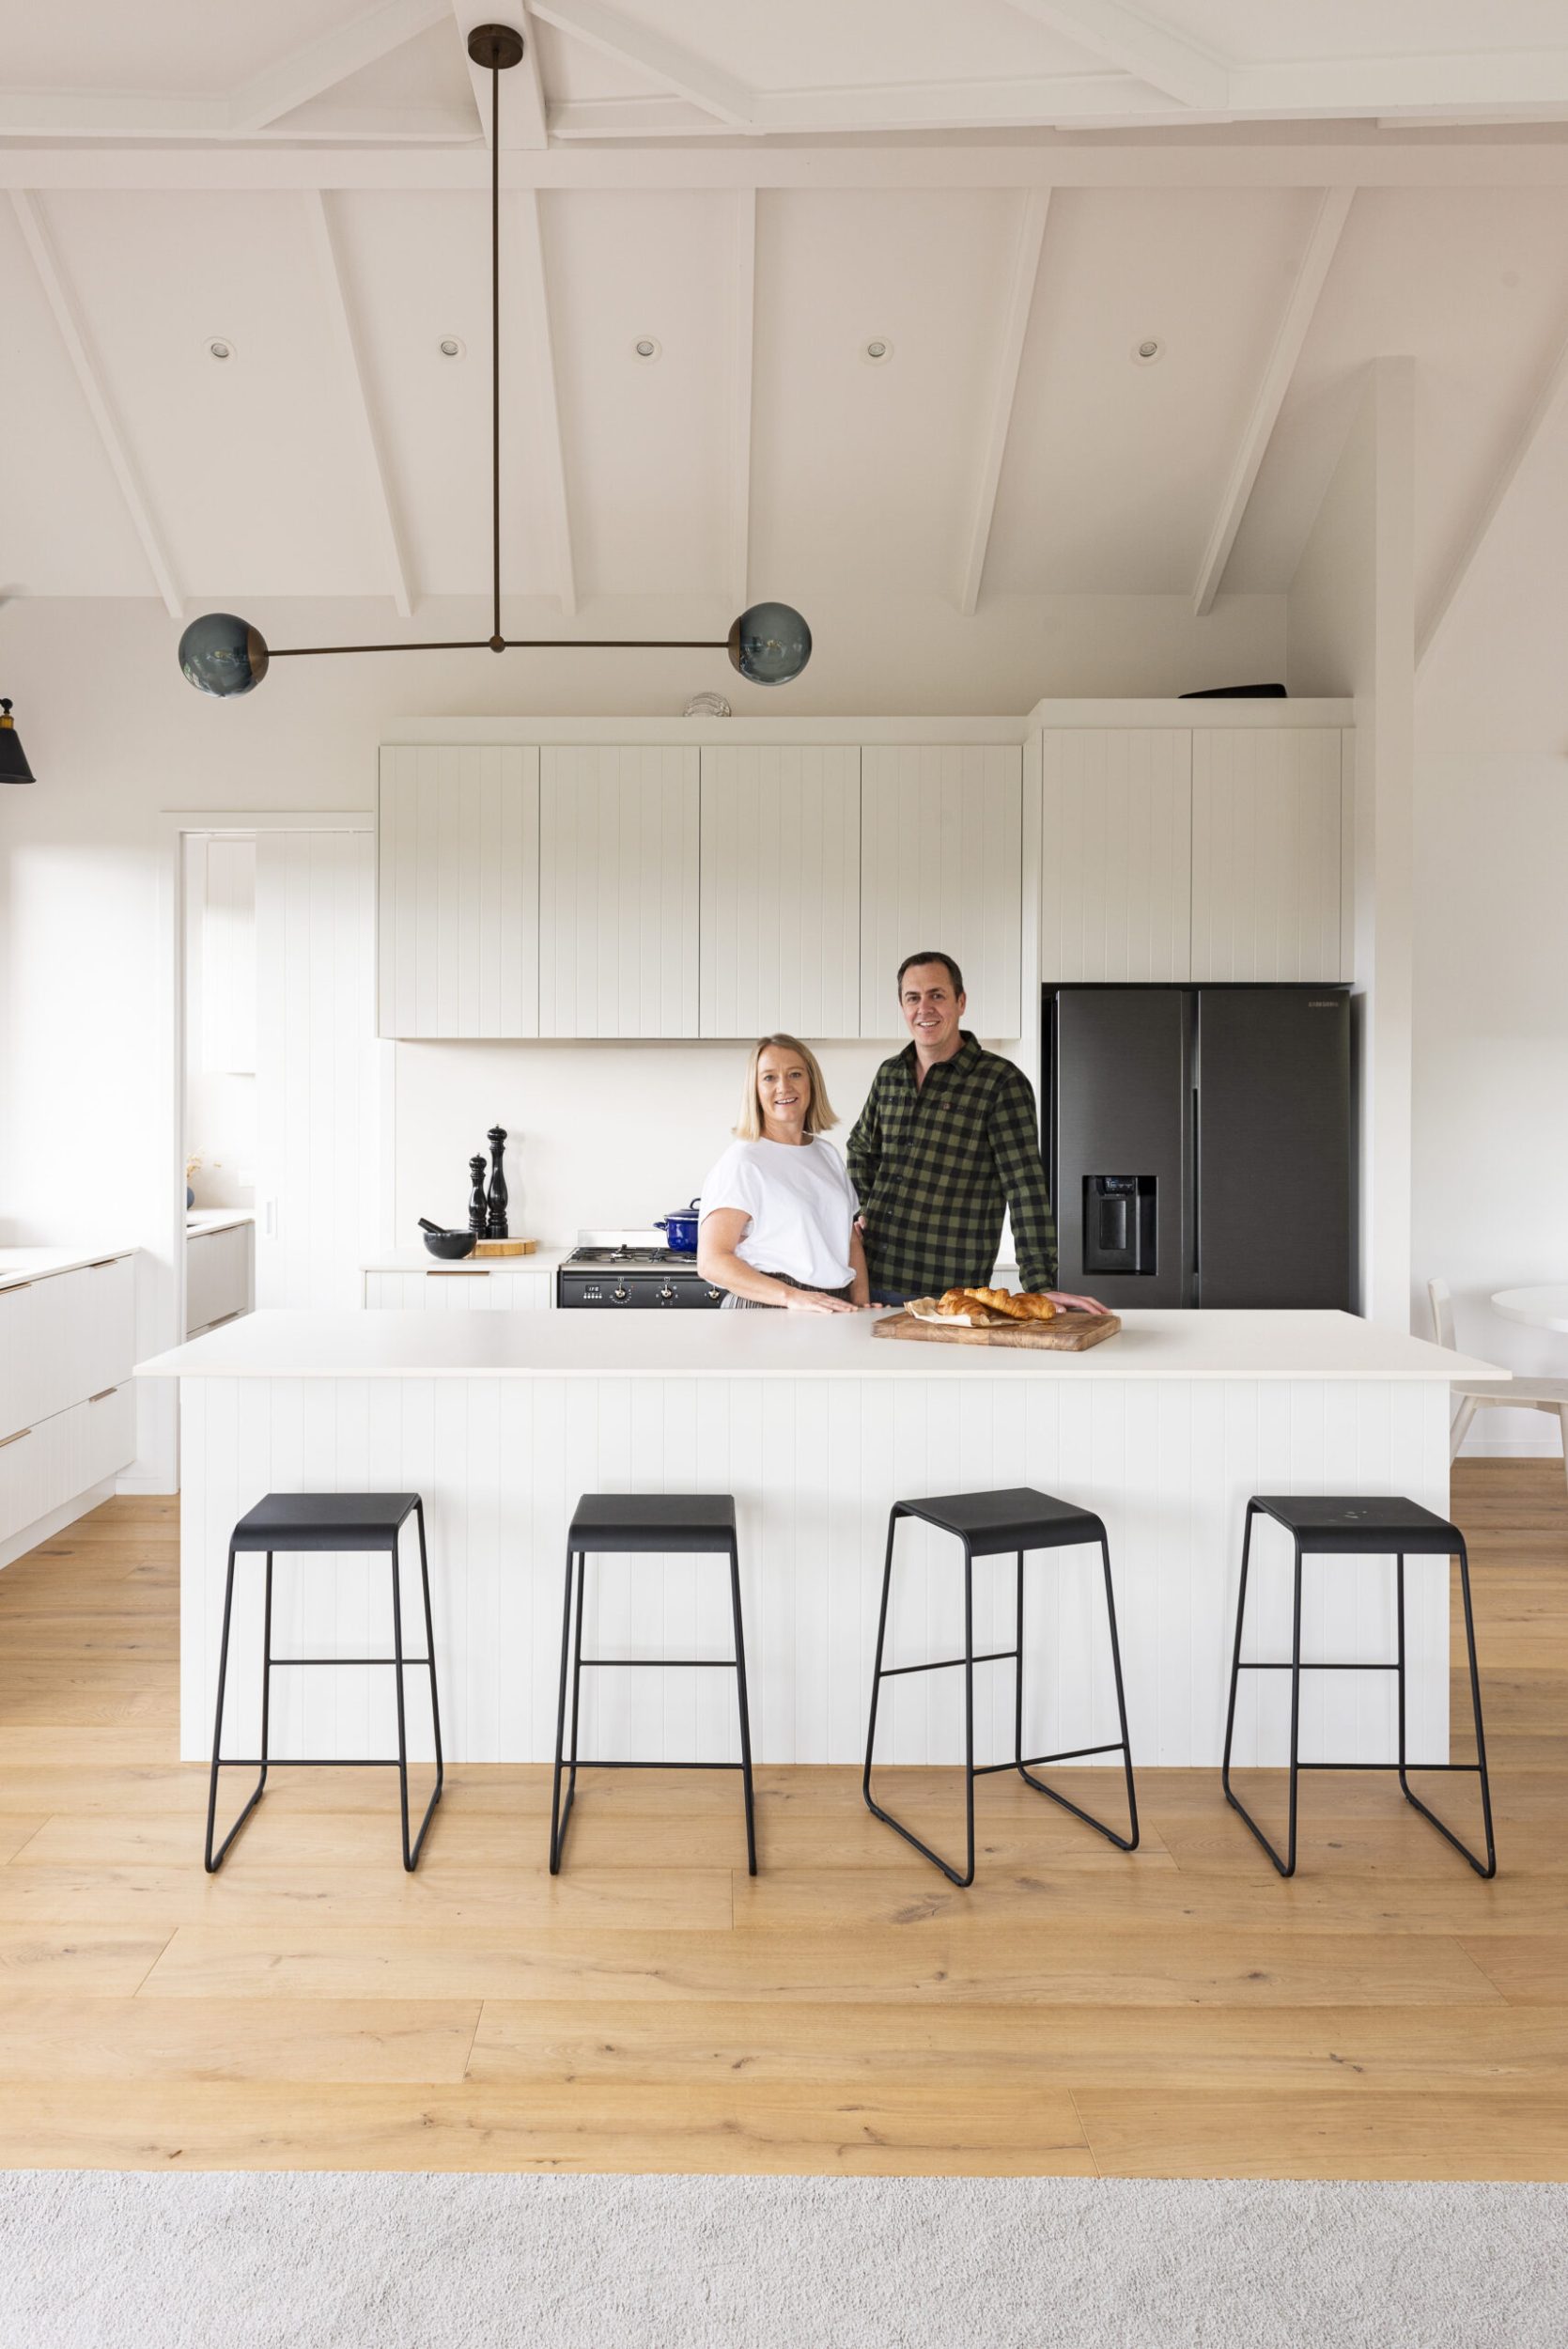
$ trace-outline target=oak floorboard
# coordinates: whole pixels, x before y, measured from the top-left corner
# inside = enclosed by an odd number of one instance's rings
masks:
[[[759,1879],[747,1878],[734,1779],[668,1770],[583,1777],[564,1875],[545,1874],[548,1767],[455,1766],[418,1875],[401,1871],[392,1774],[281,1771],[217,1879],[200,1869],[206,1769],[177,1759],[178,1501],[142,1495],[104,1504],[0,1574],[0,2164],[167,2167],[1561,2178],[1568,2173],[1568,1502],[1556,1462],[1462,1461],[1453,1507],[1470,1538],[1501,1875],[1481,1884],[1375,1773],[1315,1773],[1303,1788],[1300,1874],[1282,1885],[1222,1802],[1213,1770],[1141,1771],[1142,1849],[1126,1858],[1003,1773],[978,1790],[978,1883],[956,1893],[864,1812],[858,1768],[758,1770]],[[879,1773],[889,1801],[946,1831],[961,1813],[958,1773]],[[1114,1771],[1063,1772],[1063,1791],[1114,1815]],[[1267,1816],[1283,1807],[1282,1773],[1247,1778]],[[1472,1786],[1434,1788],[1462,1827]]]
[[[1077,2106],[1102,2176],[1264,2178],[1559,2180],[1568,2176],[1568,2102],[1559,2093],[1495,2090],[1474,2094],[1446,2082],[1415,2092],[1183,2089],[1178,2092],[1091,2085],[1075,2090]]]
[[[477,2002],[179,2001],[104,1997],[96,1999],[23,1993],[0,1999],[0,2082],[285,2080],[323,2085],[344,2082],[455,2083],[464,2077],[480,2011]]]
[[[1094,2163],[1069,2091],[998,2084],[948,2095],[925,2082],[913,2092],[890,2079],[868,2094],[864,2083],[686,2084],[674,2098],[665,2086],[481,2083],[412,2087],[351,2083],[314,2092],[296,2082],[56,2082],[31,2089],[7,2137],[17,2166],[150,2169],[583,2171],[899,2174],[1083,2174]]]
[[[711,2000],[993,2001],[1027,2005],[1143,2004],[1312,2005],[1499,2002],[1501,1994],[1453,1937],[1260,1933],[1239,1945],[1233,1934],[1183,1925],[1117,1929],[1004,1925],[909,1931],[629,1932],[560,1929],[528,1937],[477,1929],[407,1928],[392,1939],[378,1931],[319,1928],[281,1915],[263,1926],[179,1925],[147,1979],[143,1995],[517,1998]]]

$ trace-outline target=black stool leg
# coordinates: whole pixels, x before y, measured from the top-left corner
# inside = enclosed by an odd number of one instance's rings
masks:
[[[872,1797],[871,1785],[880,1681],[884,1674],[883,1660],[896,1526],[900,1511],[891,1511],[869,1717],[866,1756],[862,1778],[862,1797],[871,1812],[896,1831],[961,1890],[973,1884],[975,1859],[974,1798],[972,1560],[969,1546],[965,1544],[965,1652],[962,1659],[965,1674],[966,1739],[965,1781],[966,1786],[967,1867],[962,1875]],[[939,1668],[934,1666],[895,1668],[901,1672]]]
[[[1025,1782],[1096,1831],[1120,1849],[1131,1852],[1138,1847],[1140,1836],[1108,1541],[1103,1527],[1099,1535],[1112,1664],[1121,1735],[1119,1746],[1105,1750],[1123,1754],[1130,1832],[1125,1837],[1040,1780],[1025,1765],[1021,1748],[1024,1620],[1023,1552],[1017,1558],[1016,1753],[1015,1766]],[[1040,1762],[1071,1757],[1037,1757]]]
[[[561,1875],[561,1848],[578,1784],[578,1773],[573,1766],[573,1775],[566,1794],[566,1809],[561,1809],[561,1759],[566,1751],[566,1680],[573,1655],[573,1582],[578,1575],[578,1553],[570,1549],[566,1555],[566,1596],[561,1602],[561,1688],[556,1699],[556,1767],[550,1790],[550,1871],[552,1878]],[[573,1679],[573,1761],[578,1750],[578,1687]],[[578,1647],[582,1647],[582,1638],[578,1638]]]
[[[1295,1550],[1293,1644],[1291,1669],[1290,1764],[1287,1852],[1283,1859],[1234,1793],[1230,1781],[1234,1717],[1240,1670],[1254,1504],[1248,1503],[1222,1767],[1222,1786],[1227,1803],[1239,1814],[1281,1877],[1295,1875],[1296,1849],[1302,1581],[1302,1554],[1298,1541]]]
[[[434,1644],[433,1626],[423,1501],[419,1498],[414,1505],[419,1545],[424,1619],[426,1630],[436,1772],[435,1789],[430,1808],[440,1799],[443,1787],[444,1771]]]
[[[221,1747],[226,1682],[237,1551],[231,1542],[228,1552],[217,1689],[204,1860],[205,1871],[215,1874],[246,1820],[261,1799],[267,1778],[268,1702],[270,1688],[272,1557],[267,1552],[263,1665],[261,1756],[259,1774],[255,1789],[215,1853],[214,1844],[216,1803],[220,1770],[223,1766]]]
[[[1468,1671],[1477,1750],[1477,1764],[1430,1766],[1457,1774],[1479,1775],[1486,1853],[1484,1864],[1411,1789],[1406,1775],[1407,1766],[1405,1735],[1405,1631],[1404,1556],[1396,1560],[1398,1634],[1397,1663],[1399,1781],[1406,1800],[1423,1815],[1483,1879],[1493,1879],[1498,1870],[1484,1738],[1467,1548],[1461,1536],[1458,1549],[1467,1639]]]
[[[436,1726],[438,1751],[438,1781],[427,1808],[417,1835],[411,1846],[404,1675],[406,1667],[402,1633],[400,1592],[400,1548],[397,1534],[394,1534],[389,1553],[394,1641],[394,1665],[397,1734],[397,1757],[403,1862],[406,1873],[414,1871],[441,1790],[441,1766],[439,1755],[439,1720]],[[425,1577],[425,1601],[427,1640],[429,1636],[427,1573]],[[431,1660],[431,1683],[434,1695],[433,1645],[427,1645],[427,1655]],[[425,1568],[423,1525],[420,1521],[422,1574]]]
[[[728,1553],[733,1615],[744,1804],[748,1855],[748,1873],[753,1876],[757,1875],[752,1754],[750,1734],[748,1695],[737,1547],[733,1543]]]

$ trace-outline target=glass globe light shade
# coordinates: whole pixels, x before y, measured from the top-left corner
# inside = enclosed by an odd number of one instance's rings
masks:
[[[267,675],[270,652],[261,633],[241,616],[225,613],[209,613],[193,621],[182,633],[179,649],[179,665],[185,677],[196,690],[224,698],[249,692]]]
[[[803,617],[792,608],[779,602],[764,602],[749,608],[733,623],[728,639],[728,657],[738,673],[750,681],[771,686],[794,680],[806,666],[812,653],[812,633]]]

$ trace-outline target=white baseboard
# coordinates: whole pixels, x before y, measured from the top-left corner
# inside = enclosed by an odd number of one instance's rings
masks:
[[[178,1486],[171,1485],[166,1474],[153,1470],[123,1473],[115,1481],[114,1491],[117,1494],[174,1498],[178,1491]]]
[[[59,1506],[0,1545],[0,1570],[5,1568],[30,1550],[49,1539],[113,1496],[116,1489],[116,1480],[109,1477]]]

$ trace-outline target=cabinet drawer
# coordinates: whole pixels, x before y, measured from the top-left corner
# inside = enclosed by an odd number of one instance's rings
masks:
[[[133,1381],[128,1379],[91,1397],[67,1415],[71,1423],[70,1439],[71,1493],[81,1492],[129,1466],[135,1454],[135,1396]]]
[[[70,1413],[62,1413],[17,1432],[0,1443],[0,1540],[6,1540],[69,1500],[74,1492]]]
[[[460,1311],[465,1310],[529,1311],[549,1309],[553,1305],[554,1276],[547,1272],[518,1273],[489,1268],[465,1271],[454,1268],[451,1271],[367,1272],[365,1278],[365,1303],[370,1309]]]

